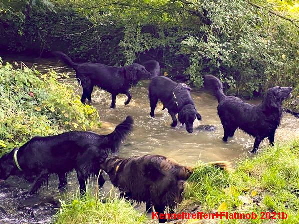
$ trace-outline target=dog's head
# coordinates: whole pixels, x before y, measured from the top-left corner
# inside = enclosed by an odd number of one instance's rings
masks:
[[[109,158],[107,158],[104,162],[100,164],[100,168],[104,170],[110,177],[110,175],[114,175],[116,174],[118,169],[118,165],[120,164],[123,159],[120,158],[116,156]]]
[[[127,66],[123,67],[124,77],[128,80],[133,84],[136,85],[139,80],[151,79],[152,77],[152,73],[148,72],[144,66],[137,63],[134,63],[134,64]]]
[[[9,176],[13,174],[13,173],[16,169],[17,168],[14,162],[13,155],[14,150],[12,150],[12,151],[8,153],[3,155],[0,159],[0,180],[6,180]]]
[[[267,108],[280,108],[282,104],[283,100],[287,99],[291,95],[292,87],[282,87],[276,86],[267,90],[266,96],[264,100],[265,105],[266,103]]]
[[[195,120],[196,119],[200,120],[202,119],[201,116],[196,110],[194,106],[195,105],[189,104],[187,106],[186,104],[178,114],[178,118],[180,123],[185,124],[185,125],[187,132],[192,133],[193,131],[193,124]]]
[[[141,65],[145,66],[146,70],[150,72],[151,72],[152,76],[151,74],[151,79],[153,78],[161,75],[161,70],[159,62],[155,60],[150,60],[145,62]]]

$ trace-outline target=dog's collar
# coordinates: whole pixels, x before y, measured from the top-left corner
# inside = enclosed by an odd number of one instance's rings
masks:
[[[121,164],[118,164],[115,169],[115,173],[117,173],[119,169],[120,165]]]
[[[16,165],[19,170],[22,171],[22,170],[18,162],[17,155],[19,148],[15,148],[14,151],[13,158]]]
[[[177,98],[175,92],[176,88],[178,88],[180,84],[179,82],[173,89],[172,92],[173,98],[175,103],[177,107],[179,106],[177,100]]]

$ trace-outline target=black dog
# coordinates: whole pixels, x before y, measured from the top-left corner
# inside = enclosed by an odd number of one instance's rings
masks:
[[[29,193],[35,193],[48,178],[50,174],[57,174],[59,178],[59,189],[65,189],[67,182],[67,173],[75,169],[76,171],[82,195],[86,190],[85,182],[90,175],[97,175],[100,170],[100,163],[104,162],[109,153],[113,153],[117,152],[121,143],[132,129],[133,121],[132,117],[128,116],[124,121],[117,126],[113,132],[107,135],[100,135],[90,132],[78,131],[74,131],[52,136],[40,137],[35,137],[22,146],[18,149],[16,148],[12,151],[4,155],[0,160],[0,179],[6,180],[10,175],[24,176],[29,178],[36,177],[35,181]],[[104,179],[100,174],[99,182],[100,188],[104,183]]]
[[[108,91],[112,96],[111,108],[115,108],[116,98],[117,94],[126,94],[128,98],[125,103],[126,106],[130,101],[132,97],[129,91],[130,88],[138,83],[141,79],[148,79],[152,78],[152,74],[148,71],[142,65],[135,63],[131,65],[122,67],[118,67],[108,66],[103,64],[97,63],[76,63],[71,60],[67,55],[61,52],[53,52],[53,54],[60,58],[64,63],[73,68],[76,72],[76,77],[80,80],[83,90],[81,101],[83,104],[87,98],[90,103],[91,101],[91,96],[94,86],[97,86],[104,90]]]
[[[149,86],[149,96],[151,111],[149,116],[154,117],[154,111],[156,106],[159,99],[163,103],[164,107],[168,109],[168,112],[172,118],[173,121],[171,125],[173,127],[177,126],[177,122],[176,113],[178,116],[179,122],[186,125],[186,129],[189,133],[193,133],[193,123],[195,119],[201,120],[201,116],[196,109],[193,101],[190,94],[190,88],[186,85],[181,83],[177,83],[168,78],[163,76],[153,78]]]
[[[116,157],[109,158],[99,166],[108,174],[113,185],[117,187],[126,198],[134,200],[138,202],[145,202],[147,211],[150,212],[152,204],[153,205],[157,213],[163,213],[167,205],[172,209],[179,203],[182,201],[182,193],[184,189],[184,183],[192,173],[192,169],[178,164],[175,162],[170,160],[163,156],[157,155],[145,155],[143,156],[138,156],[125,159]],[[165,219],[159,219],[160,222],[165,222]]]
[[[226,96],[223,92],[223,87],[221,81],[217,78],[211,75],[205,75],[204,80],[205,86],[213,92],[217,99],[219,104],[217,108],[220,119],[224,129],[224,134],[223,141],[227,141],[228,137],[233,137],[236,129],[239,128],[255,138],[254,146],[251,152],[255,153],[258,149],[260,143],[264,138],[268,138],[271,145],[274,144],[275,131],[280,124],[282,113],[282,101],[289,97],[292,90],[292,87],[273,87],[267,90],[266,95],[263,100],[259,105],[252,105],[244,102],[239,98],[232,96]]]

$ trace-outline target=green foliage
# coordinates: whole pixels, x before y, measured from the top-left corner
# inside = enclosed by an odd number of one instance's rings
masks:
[[[82,58],[111,65],[122,65],[147,59],[157,59],[162,65],[164,70],[172,77],[190,81],[194,86],[201,87],[203,83],[202,76],[206,74],[213,74],[221,78],[230,87],[230,91],[240,95],[253,96],[253,93],[263,93],[269,86],[280,85],[289,86],[298,84],[299,64],[299,41],[298,8],[297,1],[261,0],[246,1],[242,0],[218,0],[212,1],[174,0],[104,0],[100,2],[83,0],[44,0],[6,1],[0,5],[1,28],[3,37],[0,41],[0,46],[12,51],[21,51],[27,49],[37,52],[44,50],[59,50],[67,52],[74,58]]]
[[[52,72],[42,75],[37,71],[29,69],[26,67],[19,69],[15,69],[9,64],[3,65],[0,62],[0,140],[0,155],[15,146],[20,145],[37,135],[42,136],[55,134],[67,130],[90,130],[99,126],[99,116],[95,108],[88,105],[83,105],[80,101],[79,97],[74,92],[72,87],[57,81],[58,77],[56,73]]]
[[[54,219],[55,224],[96,224],[100,223],[111,224],[119,223],[117,224],[134,224],[143,223],[147,220],[146,216],[140,213],[133,208],[130,203],[124,200],[114,199],[107,199],[105,203],[101,202],[100,198],[89,194],[83,198],[74,197],[72,200],[62,201],[62,205],[60,210]]]
[[[208,165],[199,164],[198,166],[188,180],[187,189],[185,193],[185,197],[197,202],[203,203],[205,209],[214,207],[222,201],[225,195],[222,191],[222,189],[228,187],[228,174],[218,168]]]
[[[260,219],[261,212],[284,212],[288,215],[288,219],[284,220],[276,220],[276,223],[299,223],[299,217],[298,213],[299,205],[298,193],[299,185],[299,142],[295,141],[285,145],[276,146],[266,149],[258,155],[253,158],[248,158],[237,163],[235,170],[230,172],[224,176],[223,171],[201,172],[207,168],[197,169],[192,179],[188,180],[188,183],[185,195],[185,198],[196,202],[205,210],[210,211],[224,211],[244,213],[254,212],[260,216],[255,220],[249,220],[245,223],[264,223],[265,220]],[[244,223],[243,220],[227,220],[222,223]],[[211,196],[214,200],[208,200]]]

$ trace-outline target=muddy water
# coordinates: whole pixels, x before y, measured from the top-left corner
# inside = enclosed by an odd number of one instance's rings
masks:
[[[195,121],[194,126],[194,131],[191,135],[181,126],[174,128],[170,127],[171,119],[166,110],[162,110],[162,105],[158,104],[156,111],[156,117],[152,119],[149,115],[150,108],[147,93],[147,87],[150,81],[144,81],[131,89],[132,99],[129,105],[124,105],[126,98],[124,95],[117,96],[116,109],[110,109],[111,97],[107,92],[98,89],[92,94],[93,104],[98,110],[101,118],[102,128],[96,132],[103,134],[110,133],[128,114],[133,117],[135,122],[133,131],[121,148],[120,155],[126,157],[128,156],[150,154],[160,154],[170,157],[183,164],[193,166],[199,161],[206,162],[220,160],[225,160],[234,162],[249,155],[248,152],[252,148],[254,139],[241,131],[238,130],[233,138],[227,143],[222,142],[223,130],[216,111],[217,103],[214,97],[204,92],[198,92],[192,91],[192,96],[198,111],[202,117],[202,121]],[[29,189],[29,185],[16,178],[11,178],[7,181],[0,184],[0,223],[49,223],[53,214],[56,212],[59,205],[57,198],[54,200],[53,195],[58,195],[56,191],[57,181],[50,181],[50,187],[41,191],[40,195],[33,197],[25,198],[19,195]],[[55,60],[34,59],[22,58],[7,58],[3,57],[4,61],[23,61],[25,65],[22,66],[35,67],[42,72],[52,69],[58,72],[66,72],[72,75],[75,72]],[[281,124],[276,133],[276,142],[283,142],[299,136],[299,120],[288,114],[284,114]],[[72,84],[74,89],[81,95],[81,88],[75,79],[72,78],[66,81]],[[69,178],[69,188],[78,189],[76,178]],[[210,126],[212,130],[203,130],[205,126]],[[261,146],[262,147],[269,143],[265,140]],[[256,100],[249,103],[258,103]]]
[[[194,166],[199,160],[205,162],[220,160],[227,160],[233,162],[243,157],[247,156],[253,145],[254,139],[243,132],[238,130],[233,138],[229,139],[228,143],[222,142],[223,130],[216,110],[217,102],[214,97],[204,92],[193,92],[192,96],[198,110],[202,117],[202,121],[196,120],[194,124],[194,133],[188,133],[182,125],[175,128],[170,127],[172,120],[166,110],[162,110],[162,103],[156,109],[156,117],[152,119],[149,115],[150,108],[147,93],[148,82],[145,82],[132,90],[133,99],[129,105],[123,106],[126,96],[119,96],[117,99],[117,105],[116,109],[110,109],[110,95],[102,91],[97,91],[93,96],[94,104],[98,110],[105,129],[109,128],[111,130],[127,115],[132,115],[135,121],[134,130],[122,149],[120,154],[124,156],[141,155],[149,153],[152,154],[161,154],[170,157],[183,164]],[[299,120],[290,115],[284,114],[281,125],[278,130],[276,136],[276,141],[288,140],[292,137],[299,136],[299,132],[298,128]],[[206,126],[212,126],[211,130],[204,130]],[[267,145],[269,141],[265,140],[262,146]]]

